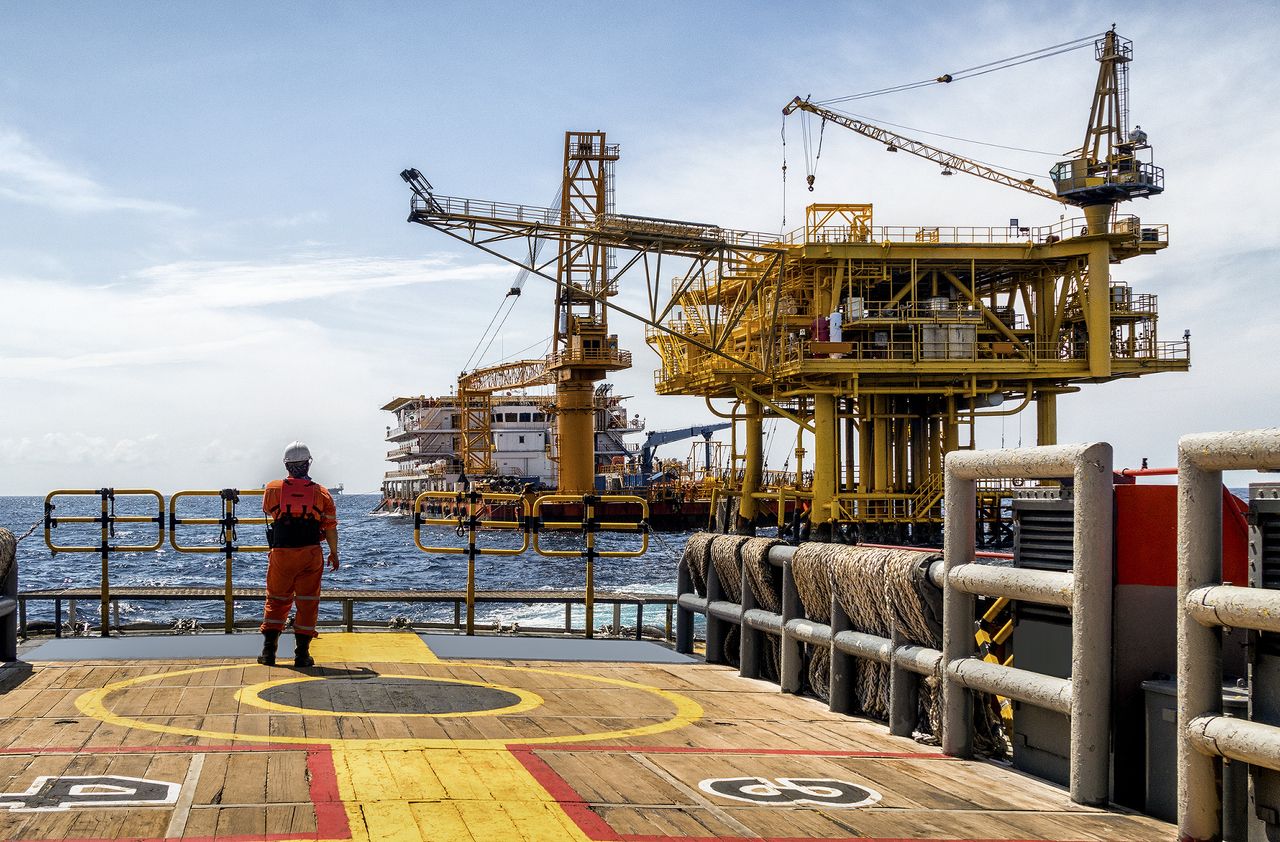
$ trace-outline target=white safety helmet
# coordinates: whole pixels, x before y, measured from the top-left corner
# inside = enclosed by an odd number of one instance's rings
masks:
[[[300,441],[294,441],[287,446],[284,452],[283,461],[285,464],[301,462],[310,462],[312,459],[310,451],[307,445]]]

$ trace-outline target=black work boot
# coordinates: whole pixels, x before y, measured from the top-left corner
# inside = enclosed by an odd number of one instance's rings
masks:
[[[267,630],[262,632],[264,639],[262,654],[257,659],[257,663],[265,665],[272,666],[276,665],[276,657],[279,638],[282,633],[278,630]]]
[[[299,634],[295,634],[295,650],[294,667],[299,668],[314,667],[314,660],[309,653],[309,649],[312,638],[308,636]]]

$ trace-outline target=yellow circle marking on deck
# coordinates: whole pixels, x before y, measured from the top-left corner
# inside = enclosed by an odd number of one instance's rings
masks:
[[[504,714],[511,715],[531,710],[543,704],[544,700],[536,694],[527,690],[493,683],[441,677],[417,675],[379,674],[378,678],[393,678],[423,680],[488,688],[512,694],[518,697],[519,701],[501,708],[435,713],[364,712],[358,711],[332,711],[287,705],[269,701],[261,698],[259,694],[275,687],[312,681],[324,681],[323,677],[307,676],[269,681],[243,688],[235,693],[234,698],[238,702],[273,711],[314,716],[342,716],[412,718],[447,718],[489,716]]]
[[[703,716],[703,708],[692,699],[670,691],[621,679],[548,669],[490,664],[486,663],[484,669],[545,675],[582,680],[649,693],[664,699],[676,709],[674,715],[663,721],[637,727],[589,733],[481,739],[417,738],[380,739],[337,739],[264,734],[260,735],[205,730],[145,721],[112,712],[106,705],[106,698],[113,693],[162,679],[215,671],[244,668],[244,664],[224,664],[140,676],[115,682],[83,694],[76,699],[75,706],[85,715],[119,727],[185,736],[192,736],[219,740],[312,745],[329,745],[335,748],[360,749],[378,751],[407,751],[443,748],[502,749],[511,744],[554,744],[588,742],[636,737],[666,732],[691,724]],[[349,714],[355,718],[364,714]]]

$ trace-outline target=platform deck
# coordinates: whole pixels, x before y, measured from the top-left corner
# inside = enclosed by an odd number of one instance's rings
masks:
[[[439,658],[419,636],[405,633],[326,634],[313,646],[316,668],[263,667],[245,658],[42,662],[5,669],[0,687],[0,838],[29,840],[202,839],[242,840],[577,840],[804,839],[1154,840],[1175,838],[1174,827],[1148,818],[1073,805],[1063,790],[993,763],[948,759],[935,748],[888,735],[884,725],[831,713],[816,700],[780,694],[775,685],[740,678],[731,669],[701,664],[528,660]]]

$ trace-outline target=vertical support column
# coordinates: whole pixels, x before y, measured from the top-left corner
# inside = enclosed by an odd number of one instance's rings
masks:
[[[973,755],[971,726],[972,718],[972,695],[950,673],[948,666],[951,662],[971,656],[974,648],[975,597],[949,585],[951,571],[975,559],[976,490],[974,480],[962,478],[948,467],[945,471],[944,484],[946,515],[944,529],[944,569],[943,666],[942,686],[943,702],[941,746],[944,754],[967,758]],[[949,399],[949,408],[954,412],[954,399]]]
[[[858,464],[855,455],[859,453],[858,447],[857,424],[854,414],[855,401],[851,398],[846,398],[847,406],[846,416],[843,420],[844,432],[843,462],[844,466],[844,488],[850,492],[856,491],[857,468]]]
[[[1110,245],[1105,238],[1099,238],[1090,251],[1088,265],[1087,300],[1085,311],[1088,330],[1088,358],[1090,375],[1094,377],[1109,377],[1111,373],[1111,359],[1110,340],[1111,336],[1109,274]],[[1105,215],[1100,222],[1090,222],[1101,226],[1095,233],[1104,233],[1106,220]],[[1091,226],[1090,231],[1095,232]]]
[[[558,491],[564,494],[588,494],[594,492],[595,447],[594,434],[593,383],[588,380],[561,380],[556,386],[557,409],[556,414],[558,449]]]
[[[811,515],[813,529],[822,531],[828,541],[833,514],[831,506],[835,499],[838,476],[838,452],[836,414],[836,396],[829,394],[814,394],[815,456],[813,474],[813,499]]]
[[[1037,445],[1044,446],[1057,444],[1056,392],[1036,392],[1036,403]]]
[[[758,501],[755,496],[761,488],[763,471],[763,416],[760,401],[748,399],[744,401],[745,421],[745,460],[736,530],[740,534],[755,535],[755,527],[758,511]]]
[[[889,427],[887,417],[888,399],[882,395],[875,395],[871,399],[872,409],[870,416],[872,435],[872,458],[874,473],[871,491],[883,493],[888,491],[891,466]]]
[[[1177,802],[1179,813],[1179,838],[1185,840],[1217,840],[1220,830],[1220,803],[1216,772],[1220,759],[1202,754],[1192,744],[1186,730],[1194,716],[1221,715],[1221,686],[1222,662],[1219,629],[1200,625],[1184,607],[1192,590],[1221,583],[1222,513],[1222,471],[1198,468],[1185,436],[1179,446],[1177,499],[1178,503],[1177,653],[1178,721],[1177,764]]]

